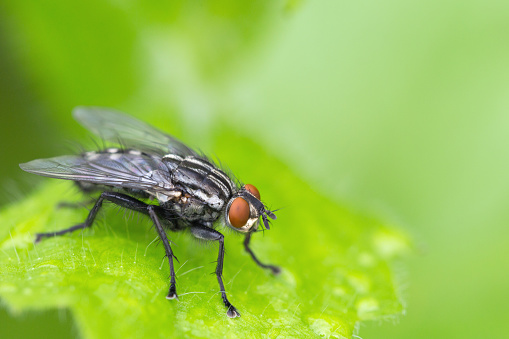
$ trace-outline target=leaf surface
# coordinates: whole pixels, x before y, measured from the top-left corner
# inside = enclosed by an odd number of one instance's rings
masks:
[[[283,273],[275,277],[259,268],[243,250],[241,237],[226,230],[224,280],[229,298],[243,316],[233,320],[226,317],[214,272],[218,244],[201,244],[186,234],[168,233],[180,263],[176,263],[179,301],[166,300],[169,270],[162,246],[157,244],[155,232],[147,219],[106,204],[92,229],[58,238],[48,239],[34,246],[34,233],[62,229],[83,221],[88,213],[86,209],[56,209],[60,201],[80,201],[82,197],[70,182],[50,180],[22,202],[4,209],[0,214],[0,298],[12,313],[53,308],[68,308],[73,315],[79,331],[84,338],[167,337],[310,337],[317,336],[351,338],[358,322],[401,314],[404,310],[390,265],[392,260],[409,249],[409,242],[404,234],[376,219],[352,212],[323,195],[316,192],[283,164],[252,142],[232,132],[214,136],[217,148],[223,151],[221,157],[241,179],[258,187],[265,202],[273,208],[283,207],[269,231],[252,235],[252,247],[263,262],[279,264],[283,269]]]

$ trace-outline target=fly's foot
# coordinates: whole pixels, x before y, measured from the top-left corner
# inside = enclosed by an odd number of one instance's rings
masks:
[[[227,315],[230,318],[234,318],[239,317],[241,316],[237,309],[232,305],[231,304],[228,306]]]
[[[277,266],[269,265],[266,267],[269,268],[271,271],[273,275],[279,275],[281,272],[281,268]]]
[[[70,233],[76,230],[83,229],[87,228],[88,227],[86,223],[82,223],[63,230],[45,233],[36,233],[36,235],[35,244],[39,243],[42,239],[47,238],[59,236],[61,236],[65,234]]]
[[[175,285],[171,285],[169,291],[168,295],[167,295],[166,299],[171,300],[176,299],[174,300],[178,300],[178,295],[177,297],[176,289]]]
[[[59,235],[58,232],[50,232],[48,233],[36,233],[36,238],[34,243],[36,244],[40,243],[44,238],[56,237],[55,236]]]
[[[41,233],[36,233],[35,244],[39,243],[43,238],[44,238],[45,234]]]
[[[227,316],[230,318],[234,318],[239,317],[241,316],[239,311],[230,303],[224,291],[224,287],[222,283],[222,279],[221,281],[218,274],[218,278],[220,282],[221,287],[223,290],[221,294],[222,299],[224,304],[227,309]]]

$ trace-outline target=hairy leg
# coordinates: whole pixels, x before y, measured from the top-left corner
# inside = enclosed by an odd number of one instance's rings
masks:
[[[227,309],[227,315],[231,318],[240,317],[240,314],[237,310],[229,301],[226,294],[222,278],[223,265],[224,259],[224,236],[219,232],[207,227],[199,225],[192,225],[190,228],[192,235],[198,239],[209,241],[217,241],[219,244],[219,250],[217,264],[215,273],[220,287],[221,295],[223,302]]]
[[[44,233],[38,233],[36,236],[36,243],[41,241],[44,238],[59,236],[81,229],[91,227],[99,210],[102,206],[103,201],[107,200],[119,206],[148,215],[154,223],[159,236],[163,243],[170,268],[170,287],[167,299],[177,299],[176,286],[176,282],[173,261],[174,256],[165,231],[160,222],[159,217],[165,215],[164,210],[159,206],[147,204],[132,197],[121,193],[113,192],[103,192],[95,203],[88,216],[85,222],[60,231]]]

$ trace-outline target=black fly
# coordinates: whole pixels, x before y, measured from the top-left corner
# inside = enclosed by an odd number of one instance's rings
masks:
[[[254,185],[240,185],[212,162],[174,138],[149,125],[121,113],[101,108],[89,107],[78,107],[73,112],[74,118],[89,130],[105,140],[122,144],[122,148],[110,148],[85,153],[31,161],[19,166],[25,171],[44,176],[75,181],[81,189],[87,192],[98,191],[102,192],[84,222],[64,230],[37,234],[36,241],[91,227],[103,201],[107,200],[122,207],[148,215],[151,219],[164,246],[169,263],[171,280],[167,299],[177,299],[173,252],[165,230],[174,231],[189,230],[194,237],[207,241],[218,241],[219,253],[215,272],[219,285],[223,302],[227,309],[227,315],[232,318],[240,317],[240,313],[227,299],[222,278],[224,254],[224,236],[216,228],[220,225],[224,225],[238,232],[245,233],[244,248],[259,266],[269,269],[275,274],[280,272],[279,267],[261,263],[249,247],[251,234],[258,229],[261,218],[266,229],[270,228],[268,219],[277,218],[260,200],[259,192]],[[157,199],[159,205],[147,204],[139,199]]]

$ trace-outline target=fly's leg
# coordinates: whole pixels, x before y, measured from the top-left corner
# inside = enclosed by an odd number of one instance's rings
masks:
[[[231,318],[240,317],[240,314],[237,310],[229,301],[226,294],[222,278],[223,267],[224,257],[224,236],[220,233],[210,228],[202,226],[196,225],[192,225],[190,228],[192,235],[198,239],[209,241],[219,241],[219,250],[217,264],[215,272],[219,285],[223,302],[227,309],[227,316]]]
[[[36,242],[38,242],[44,238],[59,236],[81,229],[91,227],[99,210],[101,207],[104,200],[107,200],[119,206],[132,210],[146,214],[151,218],[155,225],[159,236],[163,243],[170,268],[170,287],[167,299],[177,299],[176,288],[176,284],[173,260],[174,256],[166,234],[159,220],[159,215],[164,215],[164,210],[159,206],[146,204],[134,198],[124,194],[113,192],[103,192],[100,196],[91,210],[85,222],[60,231],[44,233],[38,233],[36,236]]]
[[[247,233],[244,242],[244,246],[245,250],[249,253],[257,265],[263,268],[270,269],[275,276],[281,272],[281,268],[277,266],[261,263],[249,246],[250,241],[251,237],[251,233]]]
[[[110,192],[103,192],[90,211],[85,222],[68,228],[63,230],[51,232],[43,233],[37,233],[35,242],[38,243],[44,238],[59,236],[78,230],[87,228],[92,226],[96,216],[103,203],[104,199],[108,199],[108,194],[115,194]]]
[[[168,259],[170,268],[170,286],[168,294],[166,298],[169,300],[174,299],[178,299],[176,291],[176,281],[173,261],[174,255],[167,237],[166,233],[163,228],[159,220],[156,210],[162,208],[154,205],[146,205],[150,217],[154,223],[159,236],[163,243],[165,249],[166,255]]]

